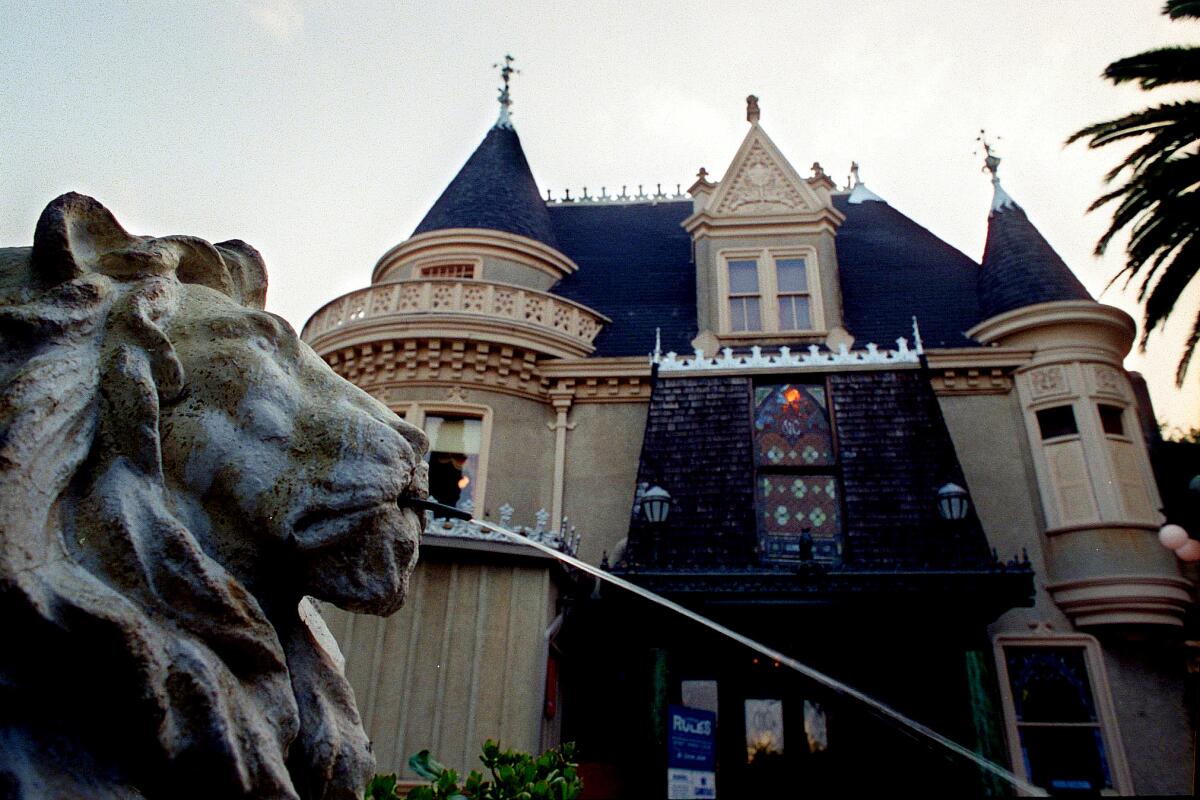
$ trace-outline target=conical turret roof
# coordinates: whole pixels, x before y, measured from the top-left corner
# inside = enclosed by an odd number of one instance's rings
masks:
[[[993,176],[995,194],[989,219],[988,232],[979,279],[979,298],[984,317],[988,318],[1019,308],[1047,302],[1094,299],[1058,254],[1028,218],[1025,211],[1001,188],[998,177]]]
[[[437,230],[456,228],[490,229],[519,235],[558,248],[545,203],[541,197],[516,132],[506,120],[502,119],[492,128],[414,231],[414,235]]]

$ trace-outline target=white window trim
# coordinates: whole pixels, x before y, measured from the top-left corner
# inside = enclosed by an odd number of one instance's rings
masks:
[[[792,247],[732,248],[719,251],[717,261],[719,266],[717,280],[719,300],[718,323],[722,336],[755,338],[764,336],[797,335],[826,335],[817,250],[809,246]],[[779,328],[778,303],[779,294],[775,261],[781,258],[804,258],[806,266],[810,317],[813,328],[793,330]],[[761,331],[733,331],[728,267],[729,261],[752,259],[757,261]]]
[[[1048,634],[1028,636],[1000,635],[993,639],[994,654],[1001,697],[1007,742],[1013,773],[1028,781],[1030,777],[1026,772],[1024,758],[1021,749],[1013,695],[1004,651],[1005,647],[1079,648],[1084,651],[1084,659],[1103,741],[1113,788],[1101,793],[1111,795],[1132,795],[1134,788],[1117,722],[1117,718],[1099,642],[1089,634]]]
[[[482,517],[485,508],[488,471],[488,463],[492,430],[493,412],[491,407],[484,405],[449,402],[434,402],[414,401],[404,407],[402,414],[406,421],[423,431],[426,415],[481,419],[480,448],[478,459],[478,472],[475,493],[475,513]]]

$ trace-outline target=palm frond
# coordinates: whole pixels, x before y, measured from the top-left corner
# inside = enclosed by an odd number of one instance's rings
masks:
[[[1200,0],[1167,0],[1164,8],[1163,13],[1173,20],[1188,18],[1200,19]]]
[[[1200,48],[1176,46],[1148,51],[1114,61],[1106,67],[1103,76],[1115,84],[1136,81],[1144,91],[1167,85],[1200,81]]]
[[[1138,140],[1137,146],[1104,176],[1109,188],[1089,206],[1089,212],[1115,203],[1110,224],[1098,240],[1094,252],[1101,256],[1119,233],[1128,231],[1124,266],[1109,280],[1109,287],[1123,278],[1125,287],[1139,279],[1137,298],[1143,305],[1143,324],[1138,346],[1144,351],[1150,334],[1161,327],[1176,307],[1181,294],[1195,280],[1200,267],[1200,100],[1190,100],[1158,105],[1082,128],[1068,138],[1068,144],[1086,139],[1090,150],[1129,140]],[[1200,47],[1165,47],[1118,60],[1108,65],[1103,76],[1115,84],[1135,82],[1144,90],[1200,81]],[[1168,0],[1163,12],[1172,19],[1200,19],[1200,0]],[[1200,318],[1198,314],[1176,372],[1176,384],[1180,387],[1200,340]],[[1112,185],[1124,176],[1122,184]]]
[[[1071,144],[1083,138],[1092,137],[1087,146],[1091,149],[1095,149],[1120,140],[1155,132],[1163,127],[1178,123],[1184,126],[1200,126],[1200,101],[1183,101],[1156,106],[1115,119],[1093,124],[1077,131],[1067,139],[1066,144]]]
[[[1183,353],[1180,360],[1177,365],[1175,379],[1177,387],[1182,387],[1189,366],[1192,359],[1196,352],[1197,347],[1200,342],[1200,314],[1199,312],[1193,322],[1193,326],[1188,338],[1185,342]]]

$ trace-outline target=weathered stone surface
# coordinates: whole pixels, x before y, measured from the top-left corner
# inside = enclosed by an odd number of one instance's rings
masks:
[[[38,222],[33,247],[0,250],[0,613],[8,629],[0,655],[0,798],[358,798],[375,764],[335,647],[302,598],[309,595],[361,613],[389,614],[401,605],[417,550],[420,520],[396,500],[424,493],[424,435],[330,370],[282,319],[262,311],[267,276],[259,253],[240,241],[212,244],[192,237],[132,237],[96,200],[68,193],[49,205]]]

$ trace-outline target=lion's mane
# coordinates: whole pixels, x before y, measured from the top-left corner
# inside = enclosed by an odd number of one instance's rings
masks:
[[[126,235],[101,205],[78,195],[65,195],[50,205],[39,222],[33,248],[0,250],[0,605],[8,631],[0,656],[0,797],[165,797],[246,798],[349,797],[374,766],[348,687],[339,670],[303,624],[275,626],[257,601],[173,511],[164,487],[158,427],[159,410],[187,391],[186,377],[162,329],[187,291],[182,282],[206,284],[249,306],[261,307],[266,284],[259,254],[239,241],[215,245],[182,236],[151,240]]]

